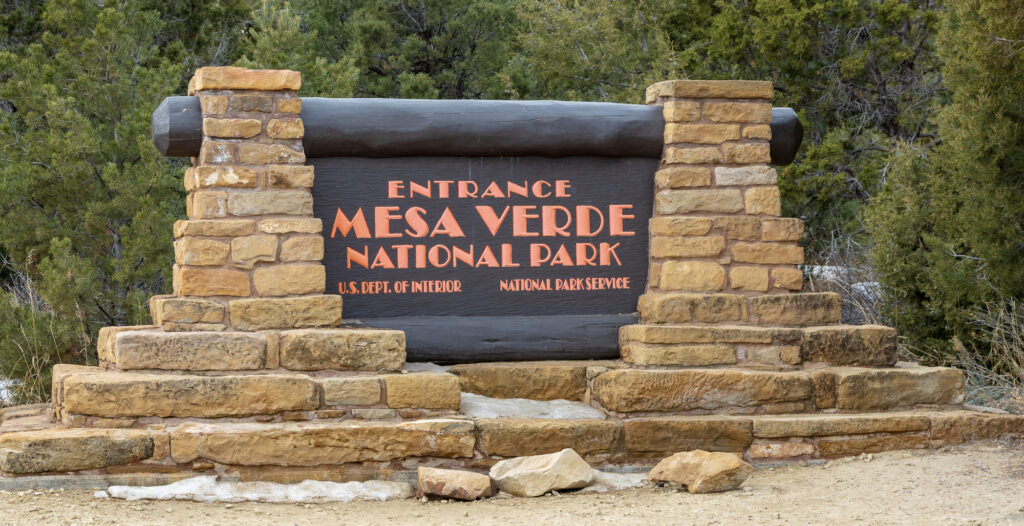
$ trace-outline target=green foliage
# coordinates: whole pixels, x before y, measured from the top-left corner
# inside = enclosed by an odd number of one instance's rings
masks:
[[[897,157],[881,195],[872,203],[868,220],[877,244],[872,255],[890,299],[888,309],[904,334],[926,346],[939,346],[958,336],[969,348],[979,342],[979,336],[972,331],[972,312],[987,301],[1024,296],[1024,177],[1024,33],[1024,2],[998,0],[969,0],[948,3],[936,40],[950,99],[938,114],[938,132],[941,142],[931,147],[906,146]]]

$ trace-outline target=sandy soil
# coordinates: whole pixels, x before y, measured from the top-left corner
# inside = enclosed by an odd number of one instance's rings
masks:
[[[633,524],[960,524],[983,525],[1024,524],[1024,446],[1017,444],[981,443],[949,450],[892,452],[807,466],[794,465],[759,469],[746,481],[744,490],[714,495],[695,495],[657,487],[633,489],[607,494],[566,494],[531,499],[499,498],[471,503],[403,501],[312,504],[205,504],[190,502],[99,500],[86,491],[0,492],[0,524],[30,525],[53,524],[218,524],[235,526],[269,524],[465,524],[480,525],[613,524],[617,526]]]

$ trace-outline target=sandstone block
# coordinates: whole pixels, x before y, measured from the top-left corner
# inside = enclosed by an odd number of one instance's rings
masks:
[[[638,303],[639,310],[644,320],[659,323],[684,323],[692,320],[704,323],[719,323],[725,321],[739,321],[741,316],[741,297],[731,294],[697,294],[675,293],[657,293],[642,295]]]
[[[292,113],[297,114],[301,113],[301,99],[295,98],[293,99],[280,99],[277,103],[277,113]]]
[[[115,341],[116,335],[122,332],[157,329],[156,325],[143,325],[141,326],[118,326],[104,327],[99,330],[97,338],[97,344],[98,358],[103,361],[110,363],[116,362],[115,345]],[[56,368],[53,373],[54,383],[58,383]],[[53,367],[67,367],[67,364],[57,364]],[[53,399],[56,403],[58,397],[54,395]]]
[[[703,109],[703,116],[708,120],[715,122],[746,123],[769,124],[772,118],[771,113],[772,108],[770,102],[706,102]]]
[[[732,164],[761,164],[770,162],[770,146],[766,143],[743,144],[739,143],[726,143],[722,145],[722,158],[725,163]]]
[[[290,410],[309,411],[319,406],[319,391],[316,383],[304,376],[279,374],[255,375],[199,376],[180,374],[154,374],[111,372],[105,373],[70,375],[64,379],[65,407],[69,413],[107,417],[180,417],[213,418],[273,414]]]
[[[459,409],[461,404],[461,396],[459,380],[457,376],[448,373],[432,372],[420,372],[408,374],[388,375],[383,377],[386,394],[387,407],[395,408],[442,409]]]
[[[742,186],[765,185],[775,185],[777,182],[777,176],[776,169],[770,166],[764,165],[754,165],[750,166],[730,167],[715,167],[715,180],[717,185],[722,186]]]
[[[310,236],[294,236],[284,240],[281,245],[281,261],[289,262],[300,261],[321,261],[324,256],[324,240],[322,236],[318,235]]]
[[[156,325],[161,325],[167,322],[178,323],[196,323],[213,324],[224,323],[225,306],[217,302],[203,299],[166,297],[160,298],[154,297],[150,303],[151,314]]]
[[[798,265],[803,263],[803,248],[793,244],[761,243],[735,243],[731,249],[733,258],[736,262],[767,264],[791,264]]]
[[[203,297],[218,296],[248,296],[250,292],[249,276],[247,272],[215,268],[203,268],[175,266],[173,278],[176,296],[199,296]]]
[[[897,337],[897,330],[888,327],[869,325],[847,326],[811,327],[805,330],[805,339],[802,349],[802,357],[804,362],[822,362],[835,365],[889,366],[896,363],[898,353],[896,345]],[[821,312],[822,316],[836,320],[841,316],[838,295],[832,299],[836,305],[829,306],[827,312]],[[809,309],[805,312],[812,316],[814,312]]]
[[[763,325],[819,325],[837,323],[841,320],[841,305],[840,296],[835,293],[807,293],[803,294],[776,294],[748,298],[748,313]],[[837,337],[843,340],[850,330],[836,330],[824,327],[809,329],[805,334],[815,333],[814,339],[826,344],[825,340]],[[837,348],[840,342],[830,341],[825,346],[834,351],[843,352]],[[850,350],[857,353],[863,349]],[[881,343],[876,339],[872,344]],[[870,331],[872,336],[877,333]],[[815,349],[820,347],[815,345]]]
[[[820,456],[829,457],[879,453],[885,451],[909,449],[925,449],[929,446],[927,437],[919,435],[898,435],[894,436],[888,436],[839,440],[820,440],[817,445]]]
[[[678,453],[659,462],[649,474],[649,479],[658,482],[669,482],[685,485],[690,493],[696,494],[728,491],[739,487],[754,469],[738,456],[733,453],[711,452],[696,450]]]
[[[270,235],[255,235],[251,236],[237,237],[231,240],[230,250],[232,264],[238,268],[252,269],[258,262],[275,262],[278,246],[277,237]]]
[[[735,348],[723,345],[693,345],[671,344],[651,344],[632,342],[620,345],[623,361],[642,366],[653,365],[698,366],[735,364],[737,360]]]
[[[712,220],[708,218],[698,217],[655,217],[650,220],[649,224],[651,234],[658,236],[701,236],[707,234],[710,230],[712,226]]]
[[[270,165],[268,168],[268,186],[272,188],[312,188],[314,180],[314,168],[310,166],[286,165]]]
[[[707,144],[718,144],[730,140],[740,139],[740,126],[733,124],[679,124],[670,122],[665,125],[664,137],[667,144],[676,143]]]
[[[309,294],[323,294],[325,290],[325,270],[322,265],[283,264],[258,268],[253,273],[253,282],[257,293],[261,296],[279,296]]]
[[[258,229],[262,232],[276,234],[301,233],[322,233],[323,229],[322,220],[318,218],[270,218],[259,221]]]
[[[836,377],[837,408],[841,409],[856,410],[880,410],[922,404],[954,405],[964,403],[964,380],[962,371],[953,368],[933,367],[916,367],[885,369],[874,369],[845,367],[829,368]]]
[[[738,189],[708,189],[704,190],[666,190],[658,192],[656,196],[656,208],[658,213],[666,215],[683,214],[698,212],[723,213],[735,213],[744,210],[743,197]]]
[[[777,340],[783,342],[799,340],[801,334],[799,329],[772,329],[756,327],[719,325],[715,326],[677,326],[655,325],[628,325],[620,328],[620,341],[632,341],[648,343],[662,343],[666,344],[689,343],[743,343],[766,344],[772,343]]]
[[[734,266],[730,268],[729,275],[730,287],[736,290],[759,291],[763,292],[768,290],[769,280],[769,271],[766,267],[743,266]]]
[[[262,369],[266,364],[267,340],[266,335],[246,333],[134,331],[121,333],[116,336],[115,350],[117,367],[122,370],[145,369],[184,370],[245,370]]]
[[[405,334],[401,331],[382,329],[302,329],[282,332],[280,343],[280,363],[282,367],[294,370],[321,370],[325,369],[383,371],[395,371],[401,369],[405,359]]]
[[[365,420],[383,420],[394,419],[399,417],[398,411],[394,409],[372,408],[356,408],[351,409],[352,417]]]
[[[259,120],[255,119],[215,118],[208,117],[203,119],[203,136],[223,138],[249,138],[260,134],[262,130],[262,124]]]
[[[593,469],[573,449],[564,449],[557,453],[504,460],[497,463],[490,469],[490,476],[501,490],[516,496],[527,497],[539,496],[551,491],[586,487],[593,479]]]
[[[793,218],[774,218],[762,220],[762,239],[765,241],[799,241],[803,236],[804,228],[804,224],[802,220]]]
[[[518,457],[552,453],[568,448],[584,455],[612,452],[615,448],[621,426],[618,422],[606,420],[575,419],[571,420],[521,418],[479,419],[476,424],[477,447],[485,456]]]
[[[929,426],[929,419],[925,415],[905,413],[894,413],[892,414],[825,414],[770,416],[761,416],[753,417],[753,436],[761,438],[779,438],[866,434],[911,432],[927,430]]]
[[[224,219],[220,220],[180,220],[175,222],[174,227],[174,234],[175,238],[180,238],[188,236],[231,237],[251,234],[254,231],[256,223],[250,220],[233,220]]]
[[[786,442],[759,443],[751,445],[747,453],[751,459],[786,459],[804,456],[814,455],[815,449],[814,444],[801,442]]]
[[[774,186],[768,187],[756,187],[747,189],[744,196],[745,200],[745,209],[747,214],[756,215],[760,214],[777,216],[781,214],[781,197],[778,187]]]
[[[202,238],[184,237],[174,241],[175,262],[180,265],[205,266],[220,266],[226,262],[230,248],[226,242]]]
[[[227,205],[228,197],[226,192],[214,191],[198,191],[188,196],[187,203],[187,214],[190,219],[213,219],[227,216]]]
[[[771,275],[772,286],[776,288],[782,288],[797,291],[802,290],[803,278],[802,271],[798,269],[784,268],[777,268],[772,270]]]
[[[836,377],[829,369],[821,369],[808,372],[811,378],[815,407],[819,409],[831,409],[836,407]]]
[[[545,362],[482,363],[478,364],[460,364],[449,367],[448,371],[459,378],[460,390],[495,398],[524,398],[534,400],[582,400],[586,387],[586,368],[594,362]]]
[[[330,377],[318,379],[324,391],[325,402],[330,405],[375,405],[381,403],[381,381],[379,376],[348,376],[344,377]]]
[[[695,121],[699,119],[700,115],[700,103],[695,101],[669,101],[664,104],[663,111],[663,116],[666,122],[680,122]]]
[[[969,441],[1002,438],[1019,438],[1024,437],[1024,415],[982,413],[974,411],[944,411],[928,413],[928,417],[931,421],[930,430],[930,438],[939,446],[958,445]]]
[[[648,287],[660,287],[660,278],[662,270],[662,266],[661,262],[651,262],[649,266],[648,277]]]
[[[651,255],[656,258],[667,258],[682,257],[697,258],[718,256],[725,248],[725,239],[721,236],[692,236],[686,237],[674,236],[670,237],[664,236],[655,236],[651,241]]]
[[[210,166],[198,166],[193,168],[190,173],[194,180],[193,185],[195,189],[218,188],[257,188],[259,181],[258,172],[249,168],[227,165],[212,165]]]
[[[811,395],[810,377],[800,372],[776,372],[723,369],[678,369],[674,370],[622,370],[605,372],[594,379],[592,385],[592,395],[604,408],[621,413],[735,409],[749,408],[783,402],[796,402],[809,399]]]
[[[218,115],[223,114],[227,111],[228,103],[227,97],[222,95],[200,95],[201,110],[204,115]]]
[[[308,190],[276,190],[274,191],[244,192],[234,193],[229,196],[228,203],[228,211],[236,216],[275,215],[312,215],[312,197]]]
[[[234,112],[253,112],[270,113],[273,109],[273,97],[269,95],[241,94],[232,94],[230,101],[230,109]]]
[[[303,137],[304,133],[303,122],[301,118],[276,118],[269,121],[267,127],[267,133],[271,138],[286,139],[298,139]]]
[[[424,467],[419,467],[417,473],[417,497],[432,496],[432,497],[470,501],[491,496],[493,492],[490,476],[463,470],[453,470]]]
[[[199,159],[202,164],[230,164],[235,162],[235,153],[234,144],[229,142],[204,139],[200,151]]]
[[[126,464],[149,458],[153,452],[153,443],[147,431],[122,429],[76,429],[55,428],[43,430],[7,433],[0,436],[0,470],[13,474],[19,474],[78,471],[104,468],[110,466]]]
[[[719,231],[723,231],[728,239],[738,240],[755,241],[760,239],[761,222],[758,218],[741,216],[719,216],[713,218],[713,229]]]
[[[667,149],[665,155],[665,162],[669,164],[705,164],[721,162],[723,158],[722,153],[718,147],[673,147]]]
[[[238,157],[240,162],[244,164],[301,164],[305,163],[306,158],[303,152],[282,144],[248,143],[244,143],[239,145]]]
[[[752,125],[750,126],[745,126],[742,131],[742,138],[770,140],[772,137],[770,125]]]
[[[675,452],[699,449],[708,451],[743,452],[752,441],[750,421],[744,418],[717,416],[686,416],[684,417],[667,417],[647,418],[625,421],[624,426],[624,439],[625,449],[632,453],[643,455],[663,455]]]
[[[716,98],[771,99],[773,94],[772,83],[767,81],[700,80],[669,80],[650,85],[645,92],[648,103],[652,103],[659,97],[700,98]]]
[[[655,184],[657,188],[680,188],[709,186],[711,179],[711,172],[710,168],[689,166],[671,166],[658,170],[655,174]]]
[[[668,290],[713,291],[724,289],[725,281],[725,270],[717,263],[693,261],[668,261],[663,264],[660,280],[660,288]]]
[[[342,297],[334,294],[291,298],[259,298],[235,300],[231,301],[228,306],[232,326],[237,330],[252,331],[274,329],[288,329],[338,326],[342,317]]]
[[[258,424],[253,423],[185,424],[171,432],[172,457],[178,464],[203,459],[229,465],[252,466],[256,465],[311,466],[346,464],[356,462],[381,462],[411,457],[467,458],[472,456],[474,443],[473,423],[465,420],[438,419],[395,423],[364,421],[353,422]]]
[[[298,90],[301,86],[301,73],[287,70],[254,70],[238,67],[218,66],[220,67],[204,67],[197,70],[192,80],[193,89],[197,92],[207,90],[265,90],[269,91],[292,90]]]

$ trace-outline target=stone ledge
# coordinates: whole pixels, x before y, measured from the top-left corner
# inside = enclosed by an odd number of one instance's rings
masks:
[[[204,67],[197,70],[190,84],[190,93],[207,90],[263,90],[268,91],[291,90],[297,90],[301,88],[301,75],[298,71],[282,70],[255,70],[239,67],[221,66],[223,67]]]
[[[553,453],[566,448],[571,448],[581,455],[612,452],[617,448],[619,435],[622,426],[620,422],[608,420],[566,420],[523,418],[508,418],[504,419],[483,419],[476,422],[477,448],[486,456],[512,457]]]
[[[964,376],[962,371],[953,368],[913,366],[884,369],[838,367],[825,369],[821,374],[828,374],[834,376],[836,389],[836,408],[843,410],[873,411],[924,404],[945,405],[958,405],[964,403]]]
[[[756,99],[771,99],[773,95],[773,87],[771,82],[767,81],[702,80],[668,80],[651,85],[646,90],[646,100],[648,104],[656,102],[659,97],[697,98],[733,98]]]
[[[153,441],[147,430],[95,429],[75,429],[54,428],[44,430],[7,433],[0,436],[0,471],[16,474],[75,471],[96,469],[129,463],[149,458],[153,452]]]
[[[293,329],[338,326],[342,321],[342,297],[338,295],[317,295],[291,298],[258,298],[233,300],[229,302],[228,307],[232,327],[237,330],[248,331],[275,329]]]
[[[444,409],[459,410],[461,405],[461,396],[459,380],[456,376],[448,373],[432,372],[420,372],[405,374],[393,374],[383,376],[387,406],[391,408]]]
[[[586,391],[586,372],[588,367],[622,367],[621,363],[610,361],[538,361],[534,362],[503,362],[453,365],[447,370],[458,377],[463,391],[494,398],[522,398],[536,400],[582,400]]]
[[[336,328],[334,329],[302,329],[282,332],[280,343],[280,363],[282,367],[292,370],[308,371],[328,369],[374,371],[398,371],[405,363],[405,334],[401,331],[385,329],[374,329]]]
[[[698,449],[708,451],[734,452],[742,453],[752,442],[751,422],[744,418],[717,416],[697,416],[695,417],[661,417],[627,420],[624,424],[624,447],[626,451],[643,456],[666,456],[678,452]]]
[[[268,345],[267,335],[235,332],[187,332],[131,331],[116,334],[114,353],[116,366],[123,370],[153,369],[195,371],[220,370],[250,370],[263,369],[266,365]]]

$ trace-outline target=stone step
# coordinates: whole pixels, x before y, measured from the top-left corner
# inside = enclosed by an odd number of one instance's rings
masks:
[[[897,361],[896,330],[888,327],[873,325],[833,325],[806,327],[762,327],[739,325],[628,325],[620,328],[619,338],[622,357],[624,361],[638,365],[662,365],[695,366],[742,364],[759,364],[781,368],[792,368],[802,364],[821,363],[830,365],[893,366]]]
[[[110,371],[92,367],[58,365],[54,368],[53,398],[58,418],[67,425],[75,427],[132,426],[139,419],[152,420],[187,418],[253,418],[298,420],[364,418],[369,415],[379,418],[417,417],[432,412],[454,412],[460,408],[459,380],[449,373],[429,372],[382,374],[312,375],[280,372],[255,374],[221,373],[217,374],[153,373]]]
[[[535,400],[583,400],[587,389],[587,370],[593,368],[621,368],[627,365],[618,361],[589,361],[492,362],[488,363],[462,364],[450,366],[447,371],[459,377],[462,391],[494,398],[521,398]]]
[[[644,294],[639,298],[638,309],[644,322],[649,324],[718,323],[741,323],[753,325],[782,327],[824,325],[839,323],[841,319],[841,297],[835,293],[803,293],[759,295],[754,296],[720,293],[684,293],[662,292]]]
[[[389,329],[354,328],[306,329],[275,331],[245,332],[234,331],[170,332],[158,329],[105,328],[100,335],[100,358],[122,370],[221,371],[238,371],[282,368],[295,371],[334,370],[379,371],[398,371],[405,364],[405,338],[403,332]]]
[[[919,405],[960,405],[964,399],[964,383],[962,371],[951,368],[910,366],[884,369],[843,367],[823,368],[807,371],[775,371],[732,368],[648,369],[619,369],[595,374],[589,381],[589,395],[591,400],[606,411],[622,415],[662,413],[695,414],[759,414],[806,413],[833,409],[867,411]]]

